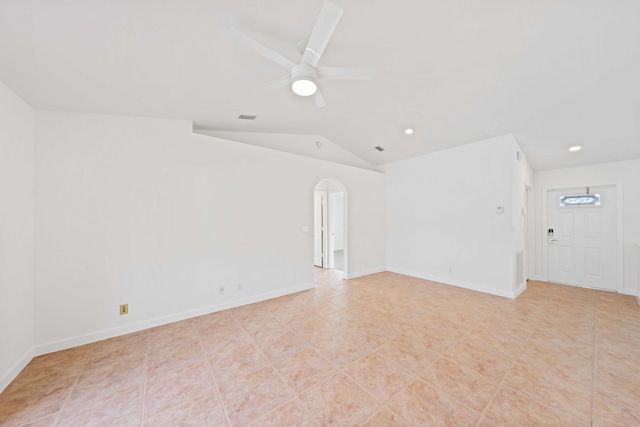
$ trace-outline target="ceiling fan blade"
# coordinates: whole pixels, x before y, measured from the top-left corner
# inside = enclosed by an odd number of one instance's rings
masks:
[[[291,85],[291,75],[287,75],[283,77],[273,81],[263,86],[256,90],[256,93],[263,94],[268,93],[274,90]]]
[[[325,1],[322,7],[302,58],[301,63],[306,63],[315,67],[324,51],[343,13],[343,9],[335,4]]]
[[[322,108],[326,106],[326,103],[324,98],[319,89],[318,88],[313,96],[313,98],[315,103],[318,108]]]
[[[296,65],[295,63],[279,53],[266,46],[249,36],[241,32],[235,28],[230,28],[229,35],[237,42],[252,50],[262,56],[289,70]]]
[[[375,74],[375,69],[368,67],[322,67],[318,69],[318,79],[372,79]]]

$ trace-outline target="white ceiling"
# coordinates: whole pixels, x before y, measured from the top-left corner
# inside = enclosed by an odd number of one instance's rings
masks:
[[[311,99],[296,97],[288,87],[265,95],[254,94],[254,90],[288,72],[233,41],[227,31],[234,26],[297,62],[296,42],[309,36],[322,2],[315,0],[0,0],[0,79],[36,109],[162,117],[194,120],[196,128],[224,132],[240,132],[250,144],[247,132],[270,136],[262,146],[279,134],[307,135],[333,143],[372,165],[376,165],[508,133],[516,136],[535,171],[640,157],[640,0],[333,0],[344,8],[344,15],[320,62],[319,66],[371,66],[377,70],[373,81],[320,81],[327,107],[318,110]],[[257,114],[256,121],[238,121],[238,114]],[[565,150],[576,143],[585,146],[577,155]],[[412,136],[402,134],[406,126],[416,128]],[[387,149],[381,153],[372,148],[377,144]]]

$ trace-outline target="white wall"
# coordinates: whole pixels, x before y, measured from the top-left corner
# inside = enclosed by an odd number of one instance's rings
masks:
[[[349,278],[385,269],[385,237],[384,174],[192,133],[190,122],[126,117],[37,112],[36,134],[38,181],[36,201],[37,264],[36,269],[36,343],[41,353],[203,313],[307,288],[313,285],[313,232],[303,232],[303,226],[313,227],[313,187],[323,178],[333,177],[343,182],[349,194]],[[129,303],[129,315],[119,317],[118,304]],[[218,286],[225,286],[225,295],[218,295]]]
[[[0,82],[0,391],[2,391],[21,369],[31,360],[34,341],[34,285],[33,280],[34,258],[34,225],[35,163],[33,130],[34,126],[34,112],[30,107]]]
[[[514,256],[523,244],[521,221],[514,223],[520,214],[520,192],[524,192],[524,179],[531,174],[526,161],[516,162],[518,146],[512,134],[384,165],[380,167],[387,175],[387,267],[392,271],[500,295],[512,297],[522,291],[514,288]],[[495,213],[498,206],[504,207],[504,214]]]
[[[623,292],[638,295],[638,259],[636,242],[640,242],[640,159],[580,167],[538,172],[534,173],[536,193],[536,221],[535,228],[536,244],[535,271],[538,278],[543,279],[544,264],[543,249],[545,238],[542,228],[543,224],[542,200],[545,189],[590,186],[621,183],[623,195]]]

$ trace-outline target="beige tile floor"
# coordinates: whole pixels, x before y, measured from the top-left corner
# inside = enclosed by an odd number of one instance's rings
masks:
[[[319,426],[340,425],[393,426],[459,425],[482,426],[639,426],[640,422],[640,309],[633,297],[540,282],[529,282],[527,291],[514,301],[391,273],[382,273],[343,282],[340,271],[316,270],[316,289],[248,306],[220,312],[36,358],[0,396],[0,425],[19,426],[165,426],[191,425],[196,426]]]

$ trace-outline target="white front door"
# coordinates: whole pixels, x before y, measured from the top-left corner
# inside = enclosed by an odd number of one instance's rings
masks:
[[[324,267],[324,229],[325,213],[326,211],[325,206],[326,192],[320,191],[314,191],[314,265],[318,267]]]
[[[545,231],[548,249],[549,281],[601,289],[617,291],[617,257],[618,239],[617,224],[617,203],[615,186],[590,187],[587,195],[587,187],[547,191],[547,227]],[[581,198],[571,196],[586,196]]]

